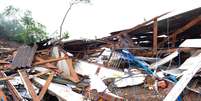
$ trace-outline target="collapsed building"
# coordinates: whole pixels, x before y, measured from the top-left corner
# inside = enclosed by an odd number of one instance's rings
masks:
[[[1,61],[0,59],[1,69],[0,76],[1,86],[0,95],[2,100],[17,101],[47,101],[51,100],[58,101],[81,101],[85,100],[94,101],[133,101],[137,100],[144,101],[162,101],[173,101],[177,100],[182,101],[198,101],[200,97],[200,85],[201,45],[201,8],[197,8],[177,15],[162,19],[162,17],[169,14],[170,12],[157,16],[150,20],[144,22],[132,28],[122,30],[110,33],[110,36],[94,40],[74,40],[63,42],[62,45],[51,43],[51,39],[40,42],[33,45],[32,46],[22,45],[17,48],[9,47],[2,47],[0,51]]]

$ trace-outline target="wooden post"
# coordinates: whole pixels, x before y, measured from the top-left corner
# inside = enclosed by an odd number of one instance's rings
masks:
[[[153,52],[156,53],[157,51],[157,41],[158,31],[157,18],[154,19],[153,28],[153,47],[152,45],[153,49]]]
[[[175,47],[176,45],[176,41],[177,35],[175,34],[173,34],[172,41],[172,47]]]
[[[117,34],[113,35],[114,36],[119,36],[120,35],[129,33],[140,28],[153,21],[155,20],[153,19],[157,19],[170,13],[171,12],[167,12],[163,14],[162,14],[151,19],[147,21],[142,23],[143,24],[140,24],[134,27],[123,31]]]

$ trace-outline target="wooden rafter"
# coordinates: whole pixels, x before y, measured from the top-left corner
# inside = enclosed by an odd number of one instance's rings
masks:
[[[134,27],[121,32],[113,36],[119,36],[120,35],[129,33],[140,28],[153,21],[156,19],[157,19],[170,13],[171,12],[167,12],[163,14],[162,14],[151,19],[138,25]]]
[[[177,30],[169,36],[169,39],[172,39],[174,45],[176,43],[176,39],[177,35],[187,30],[201,21],[201,15],[197,17],[192,20],[186,24],[182,27]],[[160,46],[169,40],[167,39],[165,40],[161,42],[160,42],[158,46]]]

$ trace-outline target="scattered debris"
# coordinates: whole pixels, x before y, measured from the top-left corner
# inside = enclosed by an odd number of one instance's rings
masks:
[[[42,41],[30,46],[26,45],[22,45],[18,47],[8,47],[1,45],[0,50],[0,97],[2,101],[48,101],[54,99],[60,101],[131,101],[135,100],[146,101],[171,101],[180,100],[189,101],[188,97],[184,97],[195,95],[201,97],[200,69],[201,65],[200,27],[201,23],[201,7],[193,10],[161,20],[159,19],[171,12],[165,13],[132,28],[111,33],[111,35],[100,39],[92,40],[79,40],[63,41],[62,45],[56,44],[51,39]],[[169,28],[167,33],[167,27]]]

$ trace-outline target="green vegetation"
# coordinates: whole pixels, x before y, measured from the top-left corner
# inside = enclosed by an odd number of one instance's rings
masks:
[[[3,37],[8,39],[14,41],[21,43],[30,44],[38,42],[44,40],[48,38],[48,34],[46,31],[46,27],[33,19],[31,11],[27,10],[25,10],[25,11],[18,8],[16,8],[12,6],[7,6],[1,14],[0,12],[0,37]],[[71,0],[69,8],[67,10],[60,26],[60,31],[59,33],[57,32],[54,34],[59,34],[58,38],[59,36],[60,40],[69,38],[69,34],[66,30],[66,32],[62,32],[62,27],[66,17],[73,5],[81,3],[90,3],[90,0]]]
[[[0,13],[0,35],[1,37],[5,37],[11,40],[21,43],[29,44],[33,43],[46,39],[47,37],[46,27],[40,23],[34,20],[32,16],[31,11],[26,10],[26,11],[21,10],[12,6],[7,6],[3,13]]]

